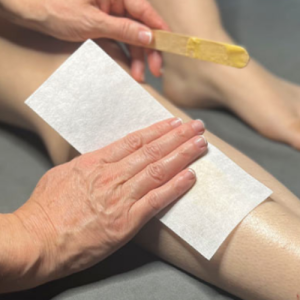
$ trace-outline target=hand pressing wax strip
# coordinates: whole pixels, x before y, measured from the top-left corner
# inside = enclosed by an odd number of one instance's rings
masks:
[[[156,122],[173,116],[137,83],[93,41],[87,41],[25,102],[74,147],[81,153],[89,152],[105,146],[123,137],[129,133],[148,126]],[[214,146],[209,144],[208,153],[191,165],[197,175],[197,181],[194,187],[172,206],[166,209],[158,216],[162,222],[193,247],[207,259],[211,258],[226,238],[245,216],[270,195],[271,191],[240,168]]]
[[[237,68],[244,68],[248,63],[250,58],[248,52],[242,47],[235,45],[200,39],[200,38],[158,30],[153,30],[153,35],[154,37],[149,47],[158,50],[186,56],[192,58],[229,66]]]

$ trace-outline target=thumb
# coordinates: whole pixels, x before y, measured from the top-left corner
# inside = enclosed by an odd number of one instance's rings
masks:
[[[123,18],[117,17],[107,16],[104,26],[105,26],[104,33],[105,37],[116,40],[124,42],[130,44],[140,46],[146,46],[150,44],[152,40],[152,34],[151,30],[147,27],[139,23],[128,18]]]

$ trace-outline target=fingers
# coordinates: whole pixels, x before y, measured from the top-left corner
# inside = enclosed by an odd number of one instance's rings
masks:
[[[155,10],[148,1],[144,0],[128,0],[124,2],[126,11],[134,18],[143,23],[147,26],[153,29],[156,29],[169,30],[168,26],[165,22]]]
[[[204,132],[204,123],[198,120],[196,120],[184,124],[180,127],[176,128],[157,139],[147,144],[146,144],[137,151],[128,156],[118,163],[119,169],[124,170],[123,175],[123,180],[127,180],[134,176],[145,168],[150,164],[158,161],[182,145],[193,137],[197,135],[198,136]]]
[[[96,0],[98,13],[96,13],[94,8],[91,17],[97,25],[93,32],[89,34],[89,38],[108,38],[124,42],[132,45],[141,46],[146,46],[150,44],[153,38],[152,32],[149,28],[153,29],[170,30],[164,21],[148,2],[147,0],[124,0],[122,1]],[[155,71],[153,75],[158,76],[158,71]]]
[[[115,17],[106,15],[105,19],[101,25],[101,28],[99,28],[99,32],[100,36],[98,37],[104,37],[116,40],[127,43],[133,45],[142,46],[146,46],[150,44],[152,40],[152,34],[151,30],[147,27],[139,23],[128,18]]]
[[[155,50],[149,50],[147,48],[147,57],[149,68],[152,74],[156,77],[158,77],[162,75],[162,67],[163,61],[161,53]]]
[[[106,37],[127,43],[133,45],[142,46],[146,46],[150,44],[153,37],[150,29],[157,29],[168,30],[168,26],[159,15],[146,0],[128,0],[124,2],[124,6],[117,5],[117,4],[110,7],[110,11],[113,12],[119,16],[127,14],[138,21],[131,20],[131,18],[110,16],[106,15],[106,17],[101,16],[102,20],[99,23],[101,27],[99,30],[99,37]]]
[[[110,0],[102,0],[100,1],[98,0],[97,3],[99,7],[101,10],[102,11],[107,14],[111,13],[110,12]]]
[[[111,3],[111,13],[112,13],[118,16],[123,16],[125,12],[124,2],[123,0],[121,0],[116,1],[110,1]]]
[[[157,123],[146,128],[132,133],[121,139],[97,151],[96,152],[100,159],[108,163],[116,162],[122,159],[141,148],[143,145],[147,144],[160,137],[177,127],[182,125],[181,119],[176,118],[172,118]]]
[[[144,82],[145,65],[144,58],[144,49],[140,47],[134,46],[129,46],[129,49],[131,57],[131,72],[132,76],[136,81],[140,82]]]
[[[177,175],[168,182],[160,187],[151,191],[141,199],[133,204],[130,211],[130,216],[133,223],[134,228],[139,228],[151,219],[156,214],[176,200],[185,193],[195,184],[196,178],[194,171],[190,169],[186,169]]]
[[[129,180],[125,183],[123,187],[130,190],[133,198],[137,200],[142,198],[145,195],[152,190],[157,188],[163,184],[168,181],[177,174],[183,169],[197,158],[206,152],[207,148],[207,142],[203,136],[196,136],[191,139],[187,142],[179,147],[170,154],[166,156],[160,160],[148,165],[145,169]]]
[[[128,46],[129,49],[131,57],[131,74],[134,79],[139,82],[144,82],[145,78],[145,53],[146,51],[148,64],[151,72],[155,77],[158,77],[162,75],[162,67],[163,61],[161,53],[155,50],[146,49],[144,50],[143,48],[136,46]]]

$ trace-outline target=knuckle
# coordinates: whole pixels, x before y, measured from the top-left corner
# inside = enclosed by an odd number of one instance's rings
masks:
[[[181,140],[186,140],[190,135],[190,133],[187,126],[182,126],[180,127],[176,130],[175,135]]]
[[[189,148],[187,144],[186,146],[180,148],[178,154],[178,155],[182,161],[190,160],[192,158],[193,154],[190,147]]]
[[[159,123],[161,124],[156,124],[155,127],[155,129],[158,134],[159,135],[163,135],[166,131],[166,129],[171,129],[171,127],[169,123],[165,124],[166,123]]]
[[[156,211],[159,211],[161,207],[161,203],[160,198],[157,192],[156,191],[152,191],[152,192],[148,194],[148,203],[151,208]]]
[[[125,38],[129,36],[130,36],[131,28],[131,21],[127,20],[129,19],[124,19],[121,24],[120,35],[121,37]]]
[[[126,195],[130,198],[134,200],[138,200],[135,197],[137,188],[135,184],[133,182],[129,181],[127,182],[121,187],[122,195]]]
[[[162,152],[160,146],[156,144],[146,144],[143,148],[144,155],[148,158],[155,161],[161,158],[162,156]]]
[[[97,32],[100,33],[101,36],[107,36],[107,30],[109,25],[108,22],[107,18],[104,18],[103,15],[96,13],[98,14],[93,15],[93,17],[91,18],[90,16],[90,20],[92,19],[93,21],[93,30],[97,29]],[[98,41],[97,42],[98,44]]]
[[[143,140],[140,134],[136,133],[134,133],[127,135],[125,138],[125,144],[127,148],[132,151],[135,151],[142,147],[143,143]]]
[[[153,163],[155,164],[150,164],[147,169],[148,176],[153,180],[159,182],[163,182],[165,177],[165,169],[162,163]]]
[[[104,167],[101,171],[103,172],[98,172],[98,170],[97,170],[91,174],[90,179],[91,183],[93,183],[93,186],[98,189],[107,187],[106,188],[114,186],[117,183],[121,180],[122,176],[122,174],[119,169],[115,168],[115,166],[109,166],[111,165]]]
[[[186,185],[182,181],[180,182],[176,182],[172,184],[172,189],[174,192],[175,197],[178,197],[182,195],[186,190]]]
[[[93,153],[87,153],[89,154],[85,154],[79,157],[75,160],[74,161],[74,166],[78,168],[79,169],[83,169],[83,170],[92,168],[93,167],[98,165],[100,160],[97,156],[92,154]]]

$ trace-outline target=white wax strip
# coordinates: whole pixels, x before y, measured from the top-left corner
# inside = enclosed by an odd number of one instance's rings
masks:
[[[163,107],[137,83],[100,48],[93,41],[87,41],[25,102],[73,146],[81,153],[89,152],[105,146],[123,137],[129,133],[135,131],[172,116],[167,110]],[[214,146],[210,145],[208,154],[191,165],[197,174],[197,183],[188,193],[173,205],[162,212],[159,217],[162,222],[198,251],[206,258],[210,259],[230,233],[246,215],[270,195],[271,191],[240,168]]]

